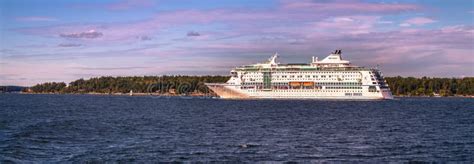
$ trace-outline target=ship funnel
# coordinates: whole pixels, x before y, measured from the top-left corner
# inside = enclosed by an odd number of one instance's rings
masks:
[[[331,54],[335,54],[338,55],[342,54],[342,50],[336,50]]]

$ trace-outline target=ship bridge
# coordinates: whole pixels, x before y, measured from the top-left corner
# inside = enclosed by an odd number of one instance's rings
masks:
[[[259,63],[251,65],[243,66],[246,67],[255,67],[266,68],[275,67],[279,65],[281,63],[277,63],[277,59],[279,55],[280,54],[276,53],[275,54],[271,56],[268,60],[262,63]]]

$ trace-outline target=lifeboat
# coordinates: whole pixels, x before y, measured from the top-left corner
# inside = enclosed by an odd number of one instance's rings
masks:
[[[303,86],[307,86],[305,87],[310,86],[314,86],[314,82],[303,82]]]
[[[302,85],[302,82],[289,82],[289,85],[293,87],[300,86]]]

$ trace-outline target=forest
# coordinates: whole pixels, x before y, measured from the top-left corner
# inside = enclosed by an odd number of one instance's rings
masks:
[[[225,82],[230,78],[227,76],[140,76],[135,76],[133,77],[101,77],[91,78],[86,80],[80,79],[71,82],[67,85],[63,82],[58,83],[54,82],[38,84],[29,88],[27,92],[40,93],[103,93],[107,94],[118,93],[127,93],[131,91],[135,93],[157,93],[166,94],[164,93],[177,94],[204,93],[209,93],[208,89],[203,83],[216,83]]]
[[[228,80],[229,76],[135,76],[133,77],[99,77],[87,79],[78,79],[67,84],[63,82],[51,82],[40,84],[24,89],[24,92],[37,93],[101,93],[105,94],[120,93],[127,93],[132,90],[135,93],[179,94],[177,95],[190,94],[206,94],[211,92],[203,83],[222,83]],[[420,78],[410,77],[387,77],[385,78],[393,94],[397,96],[470,96],[474,95],[474,77],[456,78],[436,78],[424,77]]]
[[[441,96],[463,96],[474,95],[474,77],[456,78],[434,78],[424,77],[420,78],[408,77],[402,77],[399,76],[395,77],[387,77],[385,78],[393,94],[397,96],[433,96],[438,93]]]

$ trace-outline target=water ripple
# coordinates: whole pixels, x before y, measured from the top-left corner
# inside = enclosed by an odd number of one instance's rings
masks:
[[[230,100],[111,96],[79,95],[40,95],[0,94],[0,163],[13,162],[23,163],[28,162],[146,162],[154,161],[173,162],[181,161],[222,162],[236,161],[241,162],[373,162],[474,162],[474,100],[458,98],[403,98],[392,101],[329,101],[307,100]]]

